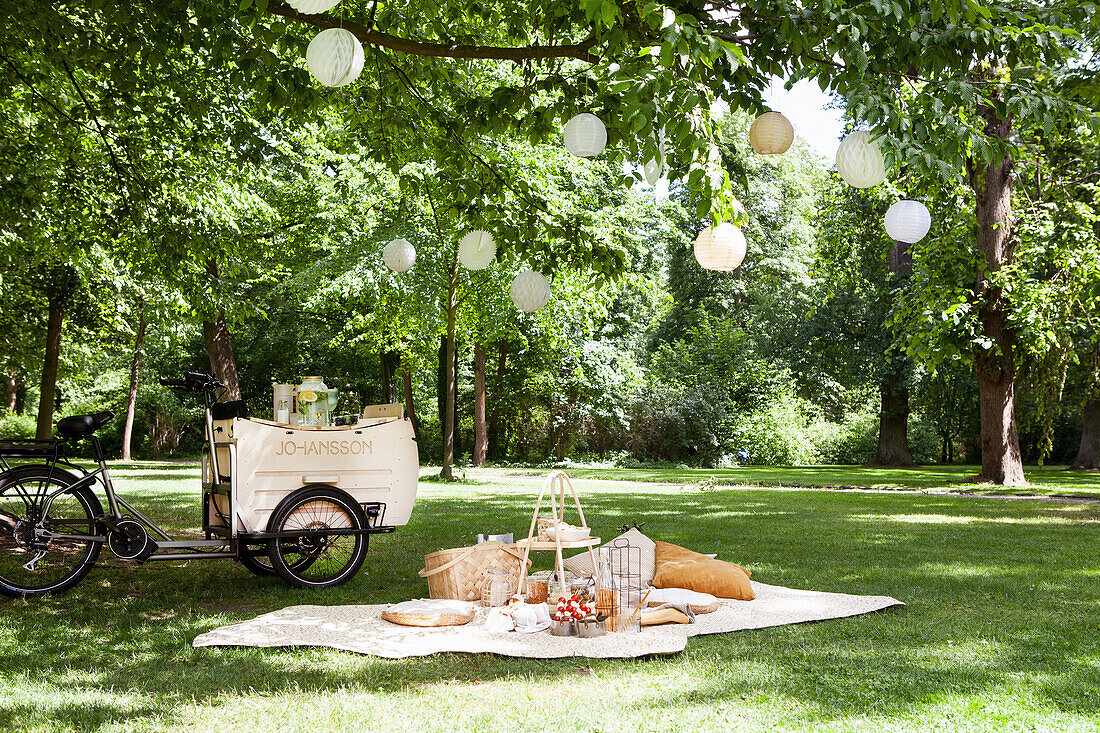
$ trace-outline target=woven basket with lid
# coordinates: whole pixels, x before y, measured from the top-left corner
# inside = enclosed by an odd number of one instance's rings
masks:
[[[441,550],[425,556],[425,567],[418,574],[428,580],[430,599],[446,598],[472,602],[480,602],[482,585],[489,570],[504,570],[518,583],[523,553],[516,545],[496,542],[486,542],[474,546]]]

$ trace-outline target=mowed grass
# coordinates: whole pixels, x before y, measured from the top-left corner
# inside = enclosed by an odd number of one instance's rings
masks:
[[[662,483],[695,484],[709,482],[727,486],[854,488],[890,490],[919,490],[933,492],[979,493],[1000,495],[1075,496],[1100,496],[1100,473],[1093,471],[1068,471],[1065,466],[1025,466],[1025,475],[1031,486],[1008,488],[978,482],[979,465],[941,465],[903,469],[841,465],[819,465],[788,467],[754,466],[720,469],[667,468],[657,469],[635,469],[580,466],[568,467],[569,475],[579,478]],[[545,474],[547,469],[519,467],[493,467],[468,471],[469,476],[536,476]]]
[[[478,531],[525,533],[538,483],[506,478],[456,485],[423,483],[411,524],[373,542],[364,570],[348,585],[325,592],[294,591],[275,579],[258,579],[230,561],[132,566],[109,560],[66,596],[30,601],[0,601],[0,728],[38,730],[380,730],[395,731],[640,730],[1096,730],[1100,723],[1100,505],[1087,502],[1027,501],[956,496],[749,488],[703,491],[671,485],[577,481],[590,524],[607,539],[625,522],[643,522],[646,534],[745,564],[761,582],[830,591],[892,595],[908,605],[867,616],[692,639],[682,654],[643,660],[532,660],[452,654],[405,660],[385,660],[326,649],[193,649],[189,644],[201,632],[291,604],[383,603],[426,595],[426,583],[415,575],[426,552],[469,543]],[[197,470],[191,465],[116,466],[121,491],[174,530],[194,529],[197,514]]]

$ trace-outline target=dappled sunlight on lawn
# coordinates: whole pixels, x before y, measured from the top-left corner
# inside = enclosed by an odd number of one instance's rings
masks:
[[[578,488],[590,526],[607,541],[622,524],[638,522],[648,535],[741,563],[761,582],[815,590],[895,596],[909,605],[855,618],[692,639],[683,654],[647,660],[530,660],[455,654],[391,661],[323,649],[192,649],[197,634],[293,604],[385,603],[428,594],[426,582],[416,576],[426,552],[471,543],[478,531],[526,533],[539,482],[486,477],[475,484],[424,484],[410,525],[372,540],[363,572],[347,585],[321,593],[290,589],[273,578],[256,578],[234,563],[218,561],[98,568],[69,595],[25,603],[0,601],[0,679],[8,690],[0,703],[0,727],[82,728],[107,727],[235,731],[275,717],[289,730],[317,726],[408,730],[515,729],[517,720],[545,721],[538,728],[632,729],[831,728],[927,729],[943,722],[951,704],[967,709],[950,720],[995,729],[989,709],[1013,711],[1032,728],[1100,713],[1096,616],[1100,594],[1100,543],[1095,542],[1096,505],[924,495],[753,489],[685,490],[675,486],[594,482]],[[142,483],[139,470],[126,483],[139,509],[168,516],[170,526],[195,526],[197,479]]]

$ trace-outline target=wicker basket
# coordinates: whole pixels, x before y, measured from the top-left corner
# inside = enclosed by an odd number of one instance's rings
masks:
[[[471,602],[480,602],[482,584],[489,570],[498,569],[507,571],[513,578],[514,583],[518,583],[523,553],[516,545],[493,542],[489,542],[467,547],[441,550],[425,556],[425,568],[418,572],[420,576],[428,579],[430,599],[454,599]]]

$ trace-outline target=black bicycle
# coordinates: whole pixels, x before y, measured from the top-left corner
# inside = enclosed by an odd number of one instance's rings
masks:
[[[66,417],[57,423],[58,440],[0,440],[0,594],[20,598],[63,592],[78,583],[93,567],[104,545],[120,559],[139,562],[164,560],[235,559],[258,576],[276,574],[293,587],[324,588],[350,581],[364,561],[370,534],[393,532],[395,527],[382,525],[386,505],[380,502],[358,503],[349,493],[330,485],[311,485],[289,492],[273,511],[265,531],[241,532],[224,509],[235,501],[233,478],[218,470],[217,453],[227,445],[217,440],[217,421],[247,417],[243,402],[217,402],[214,394],[225,386],[210,374],[188,373],[182,380],[163,380],[161,384],[204,394],[206,446],[203,464],[211,469],[203,484],[202,512],[204,540],[175,540],[116,493],[96,431],[115,417],[111,412]],[[68,458],[78,441],[88,442],[98,467],[90,472]],[[108,503],[106,512],[94,488],[99,484]]]

